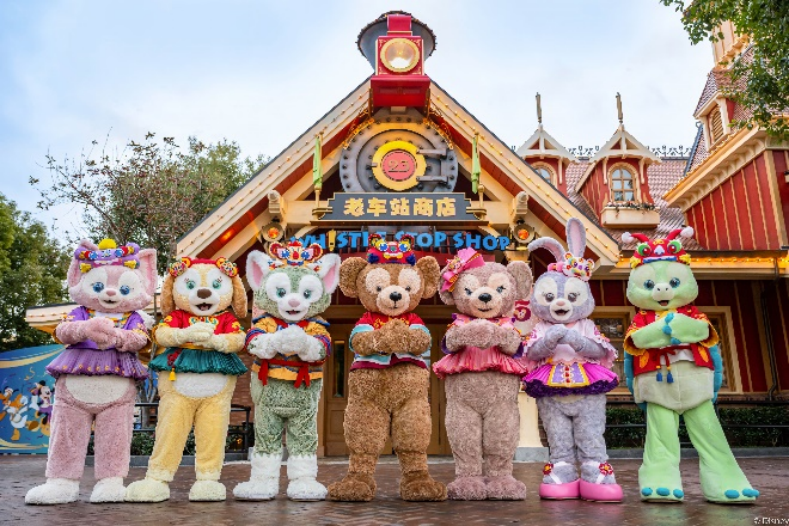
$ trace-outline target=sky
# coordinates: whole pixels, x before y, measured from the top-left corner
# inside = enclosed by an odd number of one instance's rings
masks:
[[[37,192],[26,183],[30,175],[46,180],[45,155],[73,157],[90,148],[93,139],[120,147],[131,139],[142,140],[147,131],[176,138],[182,145],[190,135],[208,143],[226,139],[237,141],[245,155],[275,155],[371,74],[371,68],[355,46],[358,30],[384,12],[396,9],[408,11],[431,27],[437,36],[437,48],[426,64],[426,73],[509,145],[518,146],[537,128],[534,93],[541,92],[545,129],[566,146],[602,146],[617,127],[615,93],[622,93],[626,129],[647,146],[691,146],[696,130],[692,114],[714,60],[710,43],[691,46],[678,14],[656,0],[424,0],[418,1],[342,0],[322,1],[200,0],[137,0],[132,3],[100,0],[2,0],[0,10],[0,191],[50,226],[75,228],[79,218],[69,206],[46,212],[36,211]]]

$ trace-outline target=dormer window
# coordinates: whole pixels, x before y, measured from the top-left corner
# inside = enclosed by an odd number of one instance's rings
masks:
[[[715,107],[710,113],[709,118],[710,141],[712,145],[724,136],[724,127],[721,112],[719,107]]]
[[[547,182],[555,185],[555,175],[553,170],[548,164],[542,163],[533,164],[533,168],[536,173]]]
[[[613,167],[610,173],[609,178],[612,197],[612,201],[617,203],[626,202],[631,202],[636,201],[636,185],[637,181],[631,168],[622,165],[618,165]]]

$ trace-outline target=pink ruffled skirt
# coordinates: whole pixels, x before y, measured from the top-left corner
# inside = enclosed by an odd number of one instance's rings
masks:
[[[447,355],[433,365],[433,370],[438,377],[442,379],[447,375],[470,372],[497,371],[506,374],[512,374],[521,377],[527,374],[527,369],[517,360],[493,348],[487,349],[480,349],[473,346],[462,351]]]

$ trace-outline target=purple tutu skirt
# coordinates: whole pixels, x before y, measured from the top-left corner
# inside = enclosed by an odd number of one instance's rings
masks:
[[[619,381],[616,374],[602,365],[590,363],[575,363],[569,364],[557,363],[555,364],[544,364],[525,376],[523,380],[524,389],[530,396],[537,398],[578,394],[601,394],[606,393],[617,387]]]
[[[136,353],[130,352],[121,352],[114,350],[96,350],[67,348],[46,367],[46,371],[55,378],[62,374],[85,375],[91,376],[104,375],[114,375],[139,380],[147,378],[148,370],[139,360]]]

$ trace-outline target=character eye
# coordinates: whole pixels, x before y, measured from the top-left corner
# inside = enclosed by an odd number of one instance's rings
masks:
[[[465,288],[465,293],[469,296],[473,294],[471,293],[473,293],[471,289],[467,288]]]
[[[555,299],[555,295],[552,293],[546,293],[544,296],[546,300],[546,301],[551,302]]]
[[[678,288],[681,282],[678,278],[675,277],[670,280],[670,282],[669,282],[672,288]]]
[[[408,292],[412,291],[411,290],[411,286],[406,286],[405,289]]]
[[[400,251],[405,252],[409,250],[409,245],[405,243],[400,243],[399,247]]]
[[[303,293],[303,295],[305,299],[309,299],[312,295],[312,291],[310,290],[305,290]]]
[[[222,282],[222,280],[221,279],[217,279],[213,281],[212,285],[214,289],[218,289],[221,288]]]
[[[380,292],[382,291],[382,287],[380,286],[376,286],[376,292]]]
[[[668,243],[668,249],[670,253],[675,254],[679,252],[682,248],[682,246],[680,242],[676,240],[674,240]]]
[[[94,292],[99,293],[105,288],[104,284],[100,282],[97,282],[92,285]]]
[[[567,297],[570,302],[574,302],[577,300],[578,296],[578,294],[573,292],[574,293],[569,293]]]
[[[502,294],[504,292],[505,288],[504,286],[500,286],[495,290],[500,294]]]
[[[652,280],[646,280],[643,285],[645,289],[650,290],[651,290],[654,288],[655,284]]]
[[[652,251],[648,244],[643,244],[643,243],[638,245],[636,250],[641,257],[651,254]]]
[[[196,285],[195,281],[191,280],[187,280],[186,282],[186,286],[188,290],[191,290],[195,288],[196,286]]]
[[[131,292],[131,288],[127,285],[122,285],[119,290],[122,295],[127,295]]]
[[[286,295],[286,290],[283,288],[279,287],[276,289],[276,293],[277,297],[282,298]]]

